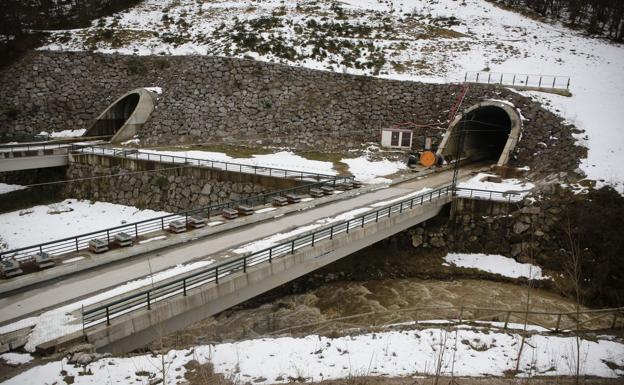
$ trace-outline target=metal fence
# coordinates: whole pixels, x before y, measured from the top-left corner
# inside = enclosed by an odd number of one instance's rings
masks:
[[[352,181],[352,176],[334,177],[330,180],[325,180],[254,196],[242,199],[186,211],[113,227],[56,240],[16,249],[0,252],[0,259],[13,258],[19,261],[26,261],[31,259],[36,252],[45,252],[53,256],[76,252],[87,249],[89,242],[94,239],[101,239],[108,243],[118,234],[122,232],[137,237],[158,231],[166,230],[171,222],[182,221],[188,225],[189,217],[196,215],[208,218],[212,216],[219,215],[224,208],[235,208],[240,205],[253,206],[265,205],[275,197],[287,194],[308,194],[312,188],[317,188],[323,185],[330,185],[334,186],[338,183]]]
[[[570,86],[570,78],[567,76],[543,75],[501,73],[485,71],[470,71],[465,73],[465,82],[487,84],[497,84],[511,86],[515,86],[556,89],[568,90]]]
[[[496,201],[510,203],[514,202],[519,202],[523,199],[527,192],[509,191],[497,191],[477,189],[456,187],[455,190],[455,195],[461,198],[476,199],[481,200]]]
[[[156,161],[161,163],[184,164],[191,166],[204,167],[221,170],[235,172],[269,176],[273,177],[315,181],[320,181],[326,179],[335,179],[334,175],[284,169],[272,167],[249,165],[240,163],[202,159],[146,152],[135,150],[107,148],[96,146],[77,146],[72,152],[79,154],[94,154],[104,156],[120,157],[138,160]]]
[[[98,306],[82,309],[83,329],[103,323],[110,325],[110,320],[133,311],[145,308],[150,309],[154,303],[176,296],[186,296],[189,290],[210,283],[218,284],[219,280],[237,272],[246,272],[248,268],[265,263],[270,263],[274,260],[292,254],[296,251],[305,247],[314,247],[317,242],[333,238],[334,236],[363,228],[367,225],[425,204],[451,194],[453,190],[451,184],[437,189],[423,193],[411,198],[367,213],[348,220],[342,221],[296,237],[271,247],[244,255],[239,258],[223,262],[215,266],[208,267],[170,282],[164,283]]]
[[[307,334],[311,332],[319,334],[340,332],[345,333],[351,330],[410,326],[421,323],[425,325],[432,320],[446,320],[448,325],[464,324],[469,323],[502,329],[515,328],[523,328],[524,324],[540,326],[544,332],[589,331],[597,331],[624,327],[624,307],[599,309],[585,309],[578,311],[542,311],[478,307],[472,306],[424,306],[400,309],[368,312],[282,328],[275,330],[271,330],[270,324],[276,324],[275,320],[268,320],[265,333],[271,336],[289,334]]]

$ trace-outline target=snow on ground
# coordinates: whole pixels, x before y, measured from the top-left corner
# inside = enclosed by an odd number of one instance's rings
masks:
[[[587,132],[588,139],[578,138],[589,147],[588,159],[580,166],[590,178],[619,184],[618,188],[624,192],[624,168],[619,166],[624,156],[624,130],[620,129],[620,105],[624,97],[624,88],[619,86],[624,81],[624,46],[588,37],[559,25],[543,23],[500,8],[484,0],[444,1],[416,0],[360,1],[270,0],[259,2],[241,0],[213,3],[200,3],[193,0],[147,0],[130,10],[94,21],[90,28],[54,32],[48,45],[41,48],[51,50],[94,50],[99,52],[147,55],[212,55],[254,58],[258,60],[339,72],[372,75],[388,78],[436,82],[462,81],[466,71],[484,70],[522,74],[562,75],[571,77],[571,97],[531,92],[524,93],[550,104],[550,108]],[[320,41],[333,43],[337,48],[330,51],[318,45]],[[114,34],[110,39],[97,38],[107,30]]]
[[[14,191],[25,189],[27,188],[27,187],[19,185],[10,184],[0,183],[0,195]]]
[[[0,360],[4,360],[6,364],[14,366],[20,365],[28,363],[33,360],[33,357],[29,354],[9,352],[10,353],[5,353],[0,355]]]
[[[94,202],[72,199],[67,199],[63,201],[49,205],[40,205],[27,209],[0,214],[0,234],[9,249],[13,249],[63,238],[120,225],[129,222],[139,221],[165,215],[169,213],[150,210],[141,210],[134,207],[102,202]]]
[[[52,138],[67,138],[78,137],[83,136],[86,131],[86,129],[77,129],[75,130],[66,130],[53,132],[49,133],[45,131],[40,132],[38,135],[43,136],[48,136]]]
[[[204,267],[214,263],[214,260],[206,260],[177,266],[145,277],[116,287],[98,294],[64,306],[47,311],[37,316],[25,319],[0,327],[0,334],[32,326],[34,327],[29,336],[25,348],[28,352],[34,352],[37,345],[56,338],[73,333],[82,329],[82,324],[78,316],[73,313],[81,309],[82,306],[87,306],[101,302],[108,299],[116,297],[128,292],[145,287],[192,270]]]
[[[153,154],[157,154],[190,158],[197,159],[236,163],[251,166],[258,166],[285,169],[293,171],[300,171],[330,175],[336,175],[332,162],[309,160],[290,151],[281,151],[271,154],[254,155],[250,158],[235,158],[221,152],[205,151],[171,151],[149,150],[140,150],[140,152]]]
[[[480,197],[495,200],[507,201],[509,200],[514,202],[523,200],[535,186],[531,183],[527,182],[523,182],[517,179],[504,179],[499,182],[488,181],[488,178],[497,178],[496,174],[478,173],[477,175],[468,180],[457,185],[460,190],[456,191],[458,196],[471,197]],[[482,192],[466,190],[461,190],[461,188],[467,189],[486,190]],[[518,193],[516,194],[504,194],[506,193]],[[491,194],[488,192],[495,192],[497,193]]]
[[[443,258],[446,262],[458,267],[473,268],[491,273],[513,278],[528,278],[536,280],[549,279],[551,278],[543,274],[541,267],[528,263],[520,263],[511,258],[498,255],[474,254],[469,254],[449,253]]]
[[[349,172],[353,174],[356,180],[369,184],[390,183],[392,180],[380,177],[394,174],[401,170],[407,169],[407,165],[403,162],[392,161],[387,159],[384,159],[380,161],[371,161],[364,156],[356,158],[345,158],[340,161],[349,166]]]
[[[325,161],[311,160],[290,151],[281,151],[270,154],[253,155],[249,158],[235,158],[221,152],[205,151],[171,151],[149,150],[139,150],[144,153],[157,154],[223,162],[229,162],[253,166],[269,167],[329,175],[337,175],[332,162]],[[372,160],[366,155],[356,158],[344,158],[340,160],[349,166],[348,171],[358,180],[367,184],[391,183],[389,179],[383,177],[400,171],[407,168],[404,162],[392,161],[387,159],[379,160]]]
[[[286,383],[293,379],[318,382],[354,376],[386,376],[390,377],[434,374],[439,353],[444,348],[441,363],[442,375],[450,375],[452,365],[456,376],[503,376],[514,369],[521,335],[514,333],[498,333],[479,328],[457,328],[457,334],[437,328],[427,328],[420,330],[393,331],[336,338],[330,338],[314,335],[301,338],[268,338],[213,345],[202,345],[186,350],[172,350],[164,355],[166,384],[183,384],[186,371],[184,364],[195,359],[201,364],[212,362],[216,371],[237,382],[250,382],[259,384]],[[90,364],[85,368],[71,366],[65,359],[32,368],[6,381],[5,385],[29,385],[62,383],[64,371],[74,378],[75,384],[145,382],[146,377],[139,376],[140,372],[150,372],[154,383],[162,377],[162,357],[158,355],[140,355],[121,358],[104,358]],[[528,337],[522,353],[519,377],[530,375],[552,376],[574,374],[575,337],[561,337],[535,334]],[[613,378],[624,375],[624,344],[602,338],[581,341],[581,374]],[[454,356],[451,351],[456,343],[457,350]],[[608,365],[612,365],[617,369],[610,369]]]

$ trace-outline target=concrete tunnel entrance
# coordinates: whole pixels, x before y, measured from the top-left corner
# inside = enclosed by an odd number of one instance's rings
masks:
[[[112,136],[111,142],[120,142],[132,139],[139,129],[147,120],[155,108],[156,96],[153,92],[140,88],[129,92],[119,98],[115,101],[101,114],[98,117],[84,135],[89,137]]]
[[[518,141],[522,128],[522,120],[520,114],[512,104],[502,101],[485,101],[469,108],[456,117],[445,134],[438,151],[446,160],[454,160],[457,156],[457,149],[460,137],[460,128],[464,133],[464,139],[460,158],[468,158],[472,161],[492,161],[501,166],[506,165]]]

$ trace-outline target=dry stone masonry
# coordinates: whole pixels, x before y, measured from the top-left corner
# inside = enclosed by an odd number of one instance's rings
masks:
[[[173,57],[135,57],[86,53],[36,52],[0,71],[0,133],[54,131],[87,127],[111,102],[128,91],[138,87],[157,86],[163,89],[157,108],[139,134],[143,144],[210,143],[286,146],[299,149],[330,150],[344,150],[360,146],[362,142],[378,141],[380,129],[401,122],[446,126],[449,112],[455,102],[459,89],[457,85],[428,84],[349,75],[232,58],[195,56]],[[464,103],[464,108],[488,98],[508,100],[518,107],[526,119],[522,139],[513,155],[512,163],[531,165],[533,170],[548,172],[553,169],[575,170],[584,150],[576,147],[571,134],[575,129],[534,101],[505,88],[493,86],[472,85]]]

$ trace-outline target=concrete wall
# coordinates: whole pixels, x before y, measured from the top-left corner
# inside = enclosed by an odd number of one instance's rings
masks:
[[[143,143],[168,144],[185,142],[283,145],[302,149],[331,150],[359,147],[362,141],[378,141],[380,128],[407,121],[423,124],[446,124],[449,111],[454,105],[459,90],[457,86],[397,81],[312,70],[238,59],[197,56],[173,57],[133,57],[84,53],[35,52],[0,72],[0,112],[0,134],[8,132],[34,132],[87,127],[116,98],[135,88],[150,86],[162,86],[157,108],[139,134]],[[530,165],[536,171],[571,170],[577,167],[582,150],[575,147],[571,134],[572,126],[534,102],[505,88],[472,84],[464,103],[465,108],[487,98],[508,100],[515,104],[526,119],[522,139],[510,160]],[[416,135],[415,145],[422,143],[422,137]]]
[[[124,353],[146,345],[162,336],[183,328],[278,286],[324,266],[387,237],[436,216],[451,197],[445,196],[429,204],[414,208],[370,224],[363,228],[354,229],[348,234],[343,233],[330,240],[320,241],[315,247],[304,248],[294,254],[276,259],[271,264],[267,263],[260,264],[244,273],[238,273],[229,275],[217,284],[207,284],[189,292],[186,297],[180,296],[152,305],[152,310],[140,310],[114,320],[109,327],[102,326],[87,330],[87,341],[100,350],[116,353]]]
[[[193,166],[187,166],[124,158],[119,158],[90,154],[72,154],[67,174],[67,179],[77,179],[118,174],[127,174],[122,176],[93,179],[65,184],[64,195],[71,198],[97,200],[165,211],[175,212],[239,199],[254,195],[297,186],[300,182],[295,180],[226,171]],[[133,174],[135,171],[158,170],[155,172]]]

